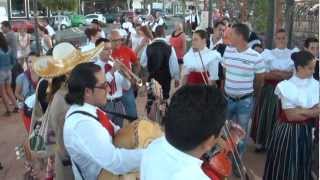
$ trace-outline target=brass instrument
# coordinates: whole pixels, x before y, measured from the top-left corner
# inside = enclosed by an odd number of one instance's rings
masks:
[[[111,60],[111,61],[120,65],[120,69],[126,76],[130,76],[128,77],[134,79],[135,82],[138,87],[142,87],[143,85],[143,81],[135,74],[122,62],[120,60],[112,58],[113,57],[109,56],[109,60]]]

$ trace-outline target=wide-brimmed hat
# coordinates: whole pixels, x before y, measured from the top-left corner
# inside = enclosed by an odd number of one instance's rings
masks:
[[[55,46],[52,53],[52,56],[42,56],[35,59],[34,58],[33,65],[33,69],[40,77],[47,78],[51,78],[60,76],[70,72],[76,65],[83,63],[88,62],[98,55],[100,54],[104,46],[102,42],[100,45],[93,49],[88,51],[82,52],[74,47],[73,45],[69,43],[64,42]]]

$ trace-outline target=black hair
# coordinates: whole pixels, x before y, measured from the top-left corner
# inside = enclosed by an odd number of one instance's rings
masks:
[[[51,88],[48,95],[48,99],[50,102],[53,98],[55,94],[60,88],[62,85],[66,80],[67,79],[65,75],[60,75],[62,76],[54,77],[52,80],[51,84]]]
[[[39,30],[43,32],[48,35],[49,34],[47,29],[46,28],[42,26],[38,26]]]
[[[218,136],[226,119],[226,101],[219,89],[213,86],[196,85],[192,86],[184,86],[175,93],[172,98],[166,114],[164,118],[165,136],[169,143],[181,151],[189,151],[194,149],[206,140],[213,135]]]
[[[0,33],[0,50],[1,48],[4,52],[8,52],[8,50],[9,50],[7,41],[3,33],[1,31]]]
[[[313,37],[310,37],[306,39],[304,43],[304,47],[307,48],[309,48],[310,44],[313,43],[319,43],[319,40],[317,38]]]
[[[244,40],[248,42],[250,34],[250,32],[249,28],[246,24],[240,23],[236,23],[238,24],[234,24],[232,27],[237,33],[241,35]]]
[[[30,56],[37,56],[37,53],[33,51],[32,51],[27,55]]]
[[[5,21],[1,22],[1,25],[7,28],[11,29],[11,23],[10,25],[9,21]]]
[[[90,22],[93,24],[96,24],[100,26],[101,26],[100,22],[96,19],[94,19]]]
[[[281,28],[277,30],[276,33],[276,34],[281,33],[286,33],[286,30],[282,28]]]
[[[162,25],[158,25],[155,30],[155,31],[154,35],[155,33],[155,37],[164,37],[165,35],[165,31],[163,26]]]
[[[97,46],[101,43],[106,43],[111,42],[109,39],[105,38],[101,38],[97,39],[97,41],[95,42],[95,46]]]
[[[225,23],[223,21],[219,21],[214,24],[214,28],[216,28],[220,25],[225,26]]]
[[[294,61],[295,69],[297,70],[299,66],[303,67],[307,66],[310,62],[311,61],[315,58],[312,53],[308,52],[309,51],[301,50],[303,51],[296,52],[291,55],[291,59]]]
[[[95,36],[99,31],[97,29],[91,28],[87,28],[87,30],[86,28],[84,32],[86,36],[89,40],[91,40],[91,36]]]
[[[201,39],[206,39],[207,37],[207,32],[205,30],[199,29],[200,30],[196,30],[194,33],[200,36]]]
[[[95,73],[100,71],[101,69],[100,67],[92,62],[88,62],[90,63],[83,63],[76,66],[72,71],[67,82],[68,92],[65,98],[66,102],[71,105],[74,104],[83,105],[84,103],[85,88],[95,89],[94,88],[97,82],[97,80],[95,76]]]
[[[252,49],[255,49],[257,47],[262,48],[263,50],[263,48],[262,44],[258,43],[257,43],[253,45],[252,44]]]

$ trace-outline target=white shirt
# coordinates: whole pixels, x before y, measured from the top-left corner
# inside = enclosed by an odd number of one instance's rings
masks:
[[[84,106],[76,105],[72,105],[66,114],[66,118],[63,131],[64,144],[71,158],[72,162],[77,164],[82,174],[86,180],[96,180],[102,168],[105,169],[114,174],[122,174],[139,169],[142,156],[142,150],[128,150],[115,147],[112,143],[112,138],[107,130],[95,119],[89,116],[78,113],[71,115],[73,116],[68,117],[72,112],[79,111],[84,111],[89,113],[96,117],[97,117],[96,113],[97,107],[84,103]],[[81,177],[77,169],[73,164],[72,168],[75,175],[75,180],[81,180]],[[119,127],[115,127],[116,132]]]
[[[284,49],[280,49],[276,48],[271,50],[267,49],[264,50],[261,55],[265,62],[266,69],[268,72],[272,70],[273,70],[292,71],[294,68],[294,63],[291,58],[292,53],[297,52],[297,50],[295,49],[291,50],[286,48]]]
[[[161,138],[154,140],[148,147],[144,153],[142,160],[140,171],[140,179],[143,180],[210,180],[210,178],[205,174],[201,168],[203,162],[199,159],[194,157],[179,150],[174,147],[167,141],[165,137],[161,137]]]
[[[200,52],[202,59],[202,63],[200,57],[199,52],[195,52],[194,53],[193,48],[190,48],[183,58],[184,60],[183,69],[184,67],[184,76],[189,74],[192,72],[201,72],[208,71],[209,73],[209,79],[212,80],[217,80],[219,79],[218,75],[219,63],[222,59],[220,54],[215,50],[210,50],[206,47],[200,51]],[[202,64],[203,61],[203,66]]]
[[[299,78],[295,75],[294,75],[288,80],[281,81],[281,82],[276,86],[275,93],[281,100],[282,108],[285,109],[300,107],[305,108],[311,108],[317,104],[319,104],[319,81],[316,80],[312,77],[304,79]]]
[[[159,26],[163,26],[164,25],[164,21],[162,17],[159,17],[159,19],[154,21],[154,22],[151,28],[152,32],[156,32],[155,31],[158,25]]]
[[[191,23],[195,23],[196,21],[196,16],[197,18],[197,25],[201,24],[200,23],[200,20],[198,15],[196,14],[192,14],[188,15],[185,19],[186,23],[188,21]]]
[[[51,37],[56,34],[53,28],[48,24],[45,28],[47,29],[49,37],[50,36]]]
[[[222,38],[218,41],[214,43],[212,40],[213,36],[214,35],[210,35],[210,42],[209,49],[213,49],[219,44],[223,44],[223,39]]]
[[[169,68],[172,79],[173,77],[175,80],[179,80],[180,78],[180,73],[179,66],[177,58],[176,53],[173,47],[171,47],[171,53],[169,61]],[[147,67],[148,59],[146,51],[147,51],[147,48],[145,48],[142,53],[140,60],[140,63],[143,68]],[[152,45],[152,42],[158,41],[160,40],[166,42],[168,45],[168,41],[166,39],[162,38],[155,38],[151,43]]]
[[[89,51],[95,48],[95,44],[94,43],[90,41],[90,43],[89,41],[86,45],[81,47],[81,52],[84,52]]]
[[[101,39],[102,38],[106,38],[106,35],[103,29],[101,29],[100,34]]]
[[[131,86],[131,85],[130,81],[125,78],[124,77],[122,74],[117,71],[114,73],[114,77],[111,72],[107,72],[107,73],[104,72],[104,68],[106,64],[106,63],[99,59],[94,63],[98,65],[99,65],[105,74],[106,79],[109,84],[115,77],[116,88],[116,92],[113,94],[112,95],[108,93],[107,95],[107,99],[110,100],[116,99],[122,97],[123,93],[123,90],[129,90]],[[110,65],[113,66],[113,63],[109,62]]]

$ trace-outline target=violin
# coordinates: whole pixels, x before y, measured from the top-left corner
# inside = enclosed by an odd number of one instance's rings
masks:
[[[237,147],[238,143],[244,138],[246,134],[244,130],[238,125],[234,123],[229,123],[231,122],[227,121],[223,128],[218,139],[218,143],[203,157],[204,162],[202,168],[206,175],[210,177],[213,180],[221,180],[232,175],[232,164],[231,157],[235,158],[235,163],[240,173],[242,179],[248,179],[246,174],[246,169],[242,163],[238,152]]]

